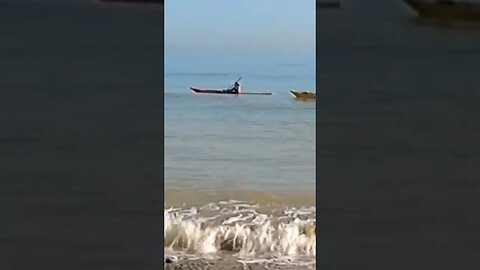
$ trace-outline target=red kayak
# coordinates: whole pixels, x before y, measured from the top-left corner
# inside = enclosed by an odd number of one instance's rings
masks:
[[[203,94],[220,94],[239,95],[272,95],[272,93],[266,92],[249,92],[233,93],[226,90],[218,90],[206,89],[202,89],[190,87],[191,90],[196,93]]]

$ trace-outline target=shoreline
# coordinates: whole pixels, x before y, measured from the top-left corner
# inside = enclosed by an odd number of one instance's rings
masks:
[[[203,191],[197,190],[181,190],[178,188],[164,188],[164,208],[177,207],[201,207],[211,203],[217,203],[223,201],[236,201],[249,202],[257,205],[261,208],[272,209],[288,207],[313,207],[316,203],[316,196],[315,192],[304,191],[300,191],[294,194],[283,191],[272,192],[247,190],[237,190],[233,191],[229,190],[207,190]]]
[[[307,270],[316,269],[316,262],[309,265],[301,265],[294,263],[288,264],[276,262],[252,262],[247,263],[239,261],[232,257],[228,256],[216,259],[177,257],[169,256],[164,259],[164,269],[169,270],[196,270],[200,269],[219,270],[262,270],[266,269],[287,270]]]

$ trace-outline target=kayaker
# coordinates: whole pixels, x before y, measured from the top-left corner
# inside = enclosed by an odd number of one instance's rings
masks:
[[[229,91],[232,93],[238,94],[241,93],[241,87],[239,83],[237,82],[235,82],[234,87]]]

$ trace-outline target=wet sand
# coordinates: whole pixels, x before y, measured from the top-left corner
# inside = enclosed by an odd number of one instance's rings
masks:
[[[242,263],[237,261],[232,258],[227,257],[220,259],[194,259],[194,260],[183,257],[184,258],[177,258],[173,259],[169,258],[166,258],[164,264],[164,269],[169,270],[211,270],[262,270],[266,269],[283,270],[310,270],[315,269],[315,266],[284,265],[280,264],[268,263],[269,264],[261,263]]]
[[[270,208],[280,208],[284,206],[296,207],[309,206],[315,205],[315,193],[304,191],[306,192],[299,192],[296,194],[288,194],[284,192],[268,192],[249,190],[223,190],[223,189],[199,191],[194,192],[192,191],[169,188],[164,190],[164,207],[192,206],[202,206],[212,202],[227,201],[233,198],[241,201],[254,202],[261,207]]]

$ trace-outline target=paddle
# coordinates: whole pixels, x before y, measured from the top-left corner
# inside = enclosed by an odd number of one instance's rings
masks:
[[[238,83],[242,78],[241,76],[239,79],[229,86],[231,87],[236,83]]]

